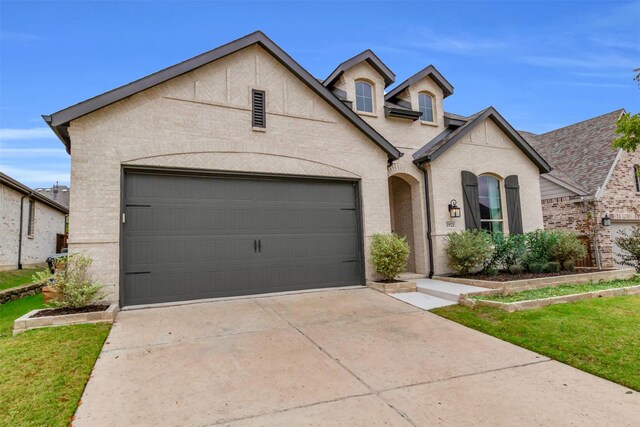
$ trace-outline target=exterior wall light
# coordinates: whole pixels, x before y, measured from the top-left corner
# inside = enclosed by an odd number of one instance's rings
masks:
[[[604,218],[603,216],[601,222],[603,226],[611,226],[611,219],[608,214],[605,214]]]
[[[454,198],[453,200],[451,200],[448,206],[449,214],[450,214],[450,218],[460,218],[461,214],[461,209],[457,206],[457,202]]]

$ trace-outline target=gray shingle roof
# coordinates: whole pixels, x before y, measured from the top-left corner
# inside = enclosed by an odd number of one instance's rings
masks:
[[[604,183],[607,175],[612,166],[618,151],[611,147],[612,142],[615,137],[616,121],[625,110],[621,109],[600,116],[539,135],[526,132],[520,132],[536,150],[542,156],[551,164],[554,170],[562,174],[562,179],[579,188],[584,188],[590,195],[594,195]]]

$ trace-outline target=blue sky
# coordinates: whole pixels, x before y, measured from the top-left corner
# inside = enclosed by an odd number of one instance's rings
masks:
[[[369,47],[396,73],[397,83],[431,63],[455,86],[455,93],[445,101],[445,110],[467,115],[493,104],[516,128],[540,133],[620,108],[640,112],[640,90],[632,78],[632,69],[640,66],[640,1],[628,2],[607,1],[389,2],[186,2],[153,1],[16,2],[0,0],[0,170],[33,187],[69,182],[69,156],[39,115],[48,114],[141,77],[259,29],[263,31],[316,77],[325,78],[337,64]]]

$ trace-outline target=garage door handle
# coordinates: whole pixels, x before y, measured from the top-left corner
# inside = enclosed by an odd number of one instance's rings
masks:
[[[261,240],[262,239],[258,240],[258,252],[261,253]]]
[[[257,241],[258,240],[254,239],[254,253],[257,253]]]

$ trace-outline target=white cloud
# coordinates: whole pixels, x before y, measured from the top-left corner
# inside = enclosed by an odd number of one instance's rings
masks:
[[[536,56],[535,55],[522,57],[521,61],[528,64],[538,66],[554,68],[575,68],[598,69],[633,69],[635,63],[631,59],[615,55],[606,54],[604,55],[591,55],[579,57],[561,56],[546,56],[542,55]]]
[[[16,140],[35,139],[52,139],[56,137],[52,130],[46,127],[40,127],[36,128],[21,129],[17,128],[0,128],[0,141]]]
[[[58,156],[69,157],[61,143],[59,148],[8,148],[0,146],[0,158],[21,157],[36,157],[41,156],[45,157],[54,156]]]
[[[12,167],[8,165],[0,164],[0,171],[11,177],[32,188],[38,187],[49,186],[57,181],[61,184],[65,185],[69,185],[70,181],[70,174],[69,170],[58,170],[31,168]]]
[[[35,34],[22,32],[18,32],[12,31],[4,30],[0,32],[0,40],[5,41],[17,41],[22,42],[41,41],[46,40],[46,38]]]

